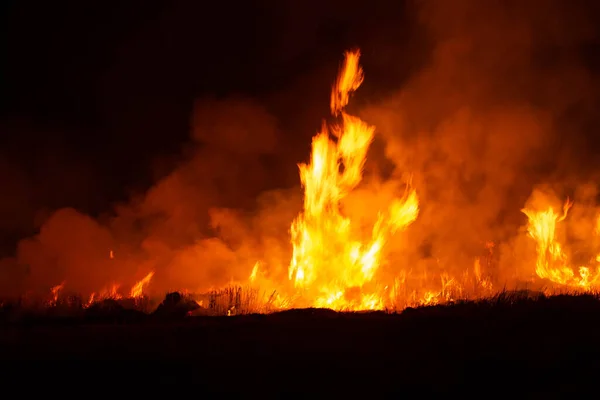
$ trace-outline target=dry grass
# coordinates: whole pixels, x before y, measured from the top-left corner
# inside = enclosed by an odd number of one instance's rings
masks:
[[[109,312],[116,309],[131,310],[149,314],[157,308],[162,299],[145,297],[106,301],[106,307],[102,302],[96,303],[91,307],[79,296],[70,294],[50,300],[38,297],[28,296],[17,298],[0,300],[0,318],[6,319],[6,315],[51,316],[84,316],[92,308]],[[195,315],[229,316],[255,314],[266,314],[290,308],[277,292],[266,292],[254,287],[232,285],[222,289],[211,291],[205,294],[196,296],[182,295],[182,298],[193,298],[200,306]],[[430,304],[404,303],[398,307],[389,307],[382,311],[393,314],[402,312],[408,309],[424,309],[432,306],[443,307],[449,307],[455,305],[467,305],[489,307],[503,307],[527,303],[534,303],[557,297],[585,297],[600,300],[600,292],[569,290],[551,290],[545,289],[537,291],[527,290],[503,290],[490,296],[475,299],[457,298],[452,301]]]
[[[278,297],[277,291],[270,292],[266,292],[256,288],[237,286],[232,286],[209,292],[207,306],[210,313],[214,315],[243,315],[261,313],[270,313],[278,309],[275,304]]]

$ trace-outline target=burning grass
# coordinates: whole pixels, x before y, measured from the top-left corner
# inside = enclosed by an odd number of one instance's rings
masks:
[[[134,322],[153,319],[201,317],[238,316],[261,314],[294,315],[314,314],[317,309],[320,315],[384,314],[389,315],[427,315],[468,311],[477,313],[483,310],[516,310],[565,302],[582,302],[600,308],[600,292],[565,291],[535,290],[503,290],[493,295],[473,300],[466,297],[438,303],[406,305],[402,308],[387,308],[378,311],[334,310],[326,308],[310,308],[302,309],[280,308],[275,305],[276,292],[268,292],[249,287],[231,286],[199,295],[179,292],[168,293],[163,300],[146,296],[134,298],[111,298],[102,300],[89,305],[80,296],[72,295],[59,296],[51,300],[27,297],[12,299],[5,299],[0,302],[0,321],[6,324],[25,322],[38,323],[66,320],[74,322]]]
[[[27,296],[15,298],[5,298],[0,301],[0,319],[5,322],[12,321],[61,318],[103,318],[117,317],[121,315],[134,315],[140,318],[144,316],[171,316],[175,317],[194,316],[229,316],[253,314],[268,314],[280,309],[274,304],[278,294],[274,291],[269,292],[246,286],[232,286],[210,291],[204,294],[193,294],[182,292],[175,292],[169,293],[162,299],[145,295],[134,297],[126,297],[116,296],[97,300],[91,303],[85,300],[81,296],[73,294],[62,294],[56,291],[52,291],[50,298]]]
[[[521,210],[528,223],[516,236],[498,235],[476,224],[477,240],[461,236],[461,225],[469,225],[468,219],[430,219],[448,206],[432,208],[425,183],[413,186],[413,172],[398,167],[394,180],[384,182],[375,176],[363,176],[369,150],[377,128],[346,110],[351,97],[364,81],[359,49],[347,52],[331,91],[331,120],[313,137],[309,162],[299,164],[300,181],[303,189],[303,205],[294,219],[284,221],[289,228],[289,237],[278,237],[277,232],[255,240],[238,218],[227,212],[211,212],[211,223],[222,233],[232,228],[230,244],[215,237],[184,247],[183,253],[159,251],[169,269],[167,275],[151,253],[141,266],[135,251],[112,250],[114,244],[101,246],[95,242],[87,246],[99,257],[95,269],[105,271],[107,266],[120,270],[132,265],[147,275],[125,290],[108,274],[86,301],[75,295],[66,296],[65,291],[79,286],[64,272],[51,283],[51,299],[17,299],[16,307],[30,310],[47,309],[59,314],[83,314],[109,306],[149,313],[158,306],[158,301],[147,298],[149,290],[159,288],[180,289],[217,287],[213,292],[196,295],[168,296],[159,312],[175,307],[176,313],[190,312],[194,315],[237,315],[272,312],[293,308],[328,308],[338,311],[382,310],[396,312],[406,308],[506,296],[500,285],[509,284],[514,288],[524,281],[589,292],[600,289],[600,209],[596,206],[597,188],[582,190],[576,201],[561,201],[562,195],[536,189]],[[42,254],[22,263],[29,266],[31,261],[49,260],[60,265],[73,263],[74,269],[89,263],[88,255],[58,257],[53,246],[48,253],[36,250],[44,241],[62,246],[69,241],[45,228],[36,239],[28,242],[32,253]],[[225,279],[212,280],[225,273],[242,286],[221,287]],[[72,222],[79,220],[66,211],[62,217]],[[66,255],[82,246],[73,246],[69,243]],[[145,253],[158,243],[150,240]],[[492,214],[483,213],[482,219],[491,219]],[[281,241],[290,247],[287,255]],[[186,277],[176,276],[185,269]],[[175,283],[167,284],[165,280],[174,279]],[[183,308],[174,304],[190,304]],[[215,273],[205,273],[213,267]]]
[[[262,313],[270,313],[278,309],[275,303],[277,296],[277,291],[266,292],[252,287],[231,286],[223,289],[211,291],[208,295],[208,308],[213,314],[220,315],[240,315]]]

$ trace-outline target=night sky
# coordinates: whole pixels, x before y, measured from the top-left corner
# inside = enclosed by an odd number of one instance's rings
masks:
[[[3,2],[3,49],[0,128],[0,177],[2,184],[0,239],[4,253],[9,253],[18,239],[35,233],[48,212],[68,205],[93,216],[110,211],[113,204],[145,191],[185,159],[195,101],[205,99],[249,98],[262,104],[277,121],[279,136],[275,149],[259,158],[269,175],[256,190],[298,185],[297,163],[307,159],[311,137],[328,114],[329,89],[345,49],[360,46],[367,78],[358,101],[366,103],[399,90],[410,76],[431,58],[432,40],[415,15],[420,2],[390,1],[278,1],[272,0],[237,2],[169,1],[43,1],[24,0]],[[564,48],[596,80],[599,43],[595,35],[586,33],[581,40],[557,44],[550,39],[535,54],[543,71],[544,59],[562,58]],[[594,118],[585,121],[588,138],[569,136],[583,148],[588,148],[597,131]],[[573,15],[557,16],[576,20],[581,14],[593,19],[598,7],[583,10],[586,2],[578,1]],[[594,94],[584,110],[589,117],[599,109]],[[526,2],[533,8],[544,6],[544,2]],[[585,162],[595,159],[595,152],[589,152]],[[489,0],[496,6],[505,2]]]
[[[255,1],[232,4],[225,2],[165,1],[53,2],[26,1],[5,2],[3,27],[6,58],[3,62],[0,159],[5,198],[9,205],[0,212],[4,225],[1,237],[6,240],[18,233],[31,233],[38,210],[72,206],[92,214],[106,211],[113,202],[126,199],[132,192],[146,190],[157,178],[169,172],[180,157],[182,146],[188,141],[193,103],[196,98],[238,95],[260,100],[276,115],[287,134],[274,158],[291,157],[287,163],[270,160],[285,169],[273,182],[273,186],[294,184],[297,179],[296,163],[306,158],[310,140],[327,111],[329,87],[345,48],[360,46],[367,52],[385,52],[386,47],[410,42],[407,36],[408,23],[395,24],[404,16],[405,3],[399,1],[369,2],[358,7],[344,1]],[[400,63],[391,70],[383,59],[379,64],[369,65],[372,90],[387,90],[376,85],[377,74],[388,74],[390,87],[397,87],[411,63]],[[365,48],[367,42],[377,44]],[[385,27],[373,30],[380,23]]]

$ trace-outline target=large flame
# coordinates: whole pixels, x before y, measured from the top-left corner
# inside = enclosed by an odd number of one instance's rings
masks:
[[[381,305],[380,288],[371,286],[368,290],[365,285],[372,282],[380,265],[384,244],[391,234],[408,226],[416,219],[419,211],[418,198],[415,190],[409,187],[404,198],[394,200],[388,209],[381,211],[368,239],[364,240],[354,228],[353,221],[341,212],[340,203],[361,181],[366,155],[373,138],[375,129],[357,117],[347,114],[344,109],[348,102],[350,93],[358,88],[363,80],[363,71],[359,64],[360,51],[348,52],[331,94],[331,110],[334,115],[341,114],[341,123],[330,128],[325,125],[313,139],[310,164],[299,164],[301,181],[304,188],[304,209],[293,222],[291,228],[291,239],[293,247],[293,254],[289,269],[289,277],[302,292],[302,297],[311,305],[339,308],[375,308]]]
[[[569,209],[574,205],[569,199],[564,204],[562,214],[557,213],[552,207],[542,210],[523,209],[522,212],[529,218],[528,233],[535,241],[537,248],[536,273],[539,278],[546,279],[556,284],[589,290],[598,284],[600,280],[600,268],[597,264],[600,259],[600,254],[590,261],[595,263],[594,272],[590,271],[590,266],[579,266],[576,273],[570,262],[568,255],[556,237],[557,224],[564,221],[567,217]],[[598,234],[598,228],[595,233]]]

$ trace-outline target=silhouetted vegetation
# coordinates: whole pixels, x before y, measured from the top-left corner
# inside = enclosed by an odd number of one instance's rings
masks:
[[[250,287],[231,286],[221,289],[211,291],[208,295],[208,307],[207,314],[212,315],[225,315],[229,316],[262,313],[270,313],[275,310],[273,303],[276,296],[276,292],[266,293]]]
[[[107,300],[86,308],[73,301],[27,309],[31,304],[3,303],[1,316],[4,322],[0,330],[0,353],[4,359],[27,361],[30,369],[34,360],[46,360],[54,365],[60,360],[128,360],[111,364],[112,375],[121,377],[125,383],[132,369],[149,381],[204,385],[214,389],[240,387],[254,387],[259,381],[267,390],[301,390],[308,385],[339,392],[358,389],[404,391],[418,389],[421,394],[437,391],[465,390],[479,388],[518,388],[519,392],[540,395],[580,392],[595,380],[594,366],[600,361],[600,346],[596,345],[600,332],[600,297],[595,294],[565,294],[549,296],[529,291],[504,291],[491,298],[477,301],[461,301],[443,305],[409,308],[400,313],[380,312],[338,312],[322,309],[298,309],[265,314],[250,314],[227,317],[211,316],[210,305],[203,308],[204,301],[179,293],[169,293],[152,313],[141,312],[140,302]],[[100,373],[103,363],[98,363],[81,370],[73,366],[68,374],[81,382]],[[241,292],[227,290],[220,301],[240,307]],[[173,369],[160,367],[162,361],[186,367]],[[40,375],[51,376],[53,370],[44,370]],[[61,374],[70,368],[61,363]]]
[[[52,301],[29,298],[9,299],[0,302],[0,319],[1,323],[36,322],[49,322],[57,320],[77,322],[82,321],[100,322],[104,321],[135,322],[155,317],[166,318],[176,318],[210,316],[240,316],[258,314],[269,314],[274,318],[327,318],[352,315],[370,317],[377,315],[394,315],[401,314],[403,318],[427,318],[441,316],[445,318],[459,316],[463,318],[478,318],[489,314],[500,315],[506,313],[515,316],[520,313],[537,312],[558,307],[574,307],[573,312],[581,312],[600,311],[600,295],[596,293],[569,293],[547,296],[540,292],[527,290],[503,291],[491,297],[477,300],[462,300],[430,306],[409,307],[401,311],[392,310],[380,311],[338,312],[327,309],[295,309],[276,311],[269,298],[261,298],[257,290],[231,286],[224,289],[212,291],[205,295],[193,296],[177,292],[168,293],[160,303],[148,297],[117,299],[106,299],[86,305],[79,296],[69,295]]]
[[[165,318],[181,318],[186,316],[200,307],[193,299],[189,298],[182,294],[177,292],[173,292],[167,294],[164,300],[152,314],[152,315]]]

